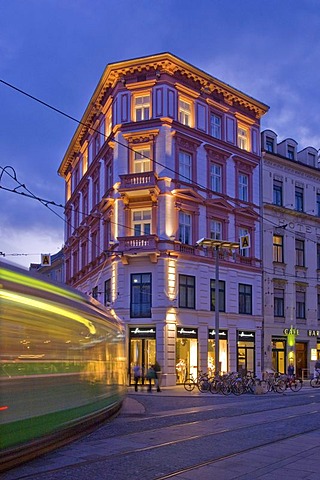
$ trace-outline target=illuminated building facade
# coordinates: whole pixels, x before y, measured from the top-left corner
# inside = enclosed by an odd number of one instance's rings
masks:
[[[279,142],[276,133],[267,129],[262,133],[263,187],[263,201],[264,277],[264,345],[265,367],[271,367],[281,372],[286,372],[288,365],[292,363],[298,376],[306,379],[313,371],[315,360],[320,357],[320,173],[318,161],[318,151],[311,146],[299,151],[297,142],[290,138]]]
[[[262,347],[262,281],[260,187],[261,175],[260,118],[269,110],[267,106],[169,53],[164,53],[107,65],[59,168],[59,173],[66,181],[66,214],[65,249],[66,281],[111,307],[127,325],[129,362],[128,372],[136,362],[145,369],[157,358],[162,367],[164,385],[173,385],[200,369],[206,371],[214,365],[215,339],[214,323],[215,285],[215,252],[195,245],[201,237],[237,242],[241,236],[250,236],[250,246],[239,251],[219,250],[220,365],[222,371],[252,370],[260,374]]]

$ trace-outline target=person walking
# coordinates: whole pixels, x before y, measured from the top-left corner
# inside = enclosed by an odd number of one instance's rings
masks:
[[[134,383],[134,387],[136,392],[138,391],[138,386],[139,380],[141,377],[141,372],[140,365],[137,363],[136,363],[133,368]]]
[[[154,365],[155,375],[156,373],[155,383],[157,391],[157,392],[161,392],[161,384],[162,370],[160,365],[158,361],[156,360]]]
[[[146,379],[149,381],[148,392],[151,392],[152,390],[152,380],[155,380],[156,378],[156,374],[155,370],[154,365],[150,365],[150,367],[149,367],[146,375]]]
[[[289,379],[292,379],[294,375],[294,366],[292,362],[290,362],[290,363],[287,370],[288,375]]]

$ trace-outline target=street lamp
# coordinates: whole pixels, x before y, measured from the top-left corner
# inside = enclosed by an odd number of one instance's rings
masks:
[[[215,252],[215,375],[218,375],[220,371],[219,356],[219,249],[235,249],[240,247],[239,243],[207,238],[202,238],[196,242],[196,245],[204,247],[211,247]]]

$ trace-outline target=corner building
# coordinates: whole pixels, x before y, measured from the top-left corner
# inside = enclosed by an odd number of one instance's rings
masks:
[[[183,381],[185,376],[210,369],[215,365],[215,252],[210,248],[197,247],[197,241],[204,237],[238,243],[240,236],[250,235],[250,247],[237,251],[219,249],[219,358],[221,371],[251,370],[260,375],[262,344],[262,269],[260,195],[261,164],[260,141],[260,117],[268,111],[267,106],[169,53],[164,53],[107,65],[59,168],[66,185],[66,204],[65,259],[67,283],[95,297],[113,310],[127,324],[128,342],[128,383],[132,382],[132,366],[138,362],[144,370],[157,358],[162,367],[163,385],[174,385]]]

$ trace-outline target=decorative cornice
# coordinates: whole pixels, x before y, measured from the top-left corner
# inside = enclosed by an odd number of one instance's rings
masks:
[[[140,143],[144,142],[153,141],[155,137],[159,134],[159,129],[152,129],[154,130],[136,131],[137,132],[123,133],[124,140],[125,139],[129,144],[136,143]]]

